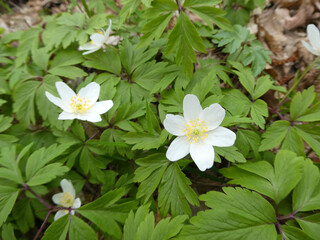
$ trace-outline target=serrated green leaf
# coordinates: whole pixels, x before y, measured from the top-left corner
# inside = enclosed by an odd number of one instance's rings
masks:
[[[33,49],[31,50],[32,56],[32,60],[36,63],[34,64],[38,65],[41,69],[46,71],[48,65],[49,57],[50,59],[50,54],[48,54],[45,48],[41,48],[37,49]]]
[[[267,117],[268,115],[268,107],[266,102],[260,99],[257,99],[253,104],[251,108],[251,112],[250,113],[253,120],[255,124],[256,124],[262,129],[266,128],[265,127],[265,122],[266,122],[264,117]]]
[[[80,28],[82,28],[85,20],[85,17],[84,13],[78,12],[72,14],[67,12],[63,12],[57,19],[57,23],[60,25],[71,26],[76,26]]]
[[[159,188],[158,193],[158,205],[160,209],[160,213],[163,217],[170,211],[172,216],[177,216],[182,214],[186,214],[191,215],[191,210],[189,204],[199,206],[199,204],[197,196],[193,189],[190,186],[191,182],[184,174],[181,170],[178,164],[176,162],[170,164],[167,168],[163,175]],[[169,194],[173,192],[174,194]]]
[[[53,222],[45,232],[43,237],[42,240],[51,240],[55,239],[60,240],[65,240],[67,236],[70,224],[69,217],[69,215],[66,215]]]
[[[295,188],[293,192],[293,198],[292,196],[293,204],[293,212],[302,211],[308,211],[318,209],[320,209],[320,187],[319,189],[320,182],[320,178],[319,169],[308,159],[304,162],[302,178],[301,179]]]
[[[290,107],[290,115],[293,120],[294,120],[305,113],[308,109],[308,106],[312,103],[316,96],[316,94],[314,91],[314,86],[312,86],[302,92],[297,92],[295,96],[293,98]]]
[[[259,151],[264,151],[268,149],[271,149],[275,147],[280,144],[283,140],[287,133],[287,131],[291,123],[285,120],[278,120],[280,121],[276,121],[268,128],[267,128],[266,132],[262,134],[262,137],[263,139],[260,146]]]
[[[270,76],[266,75],[265,76],[259,77],[256,82],[256,85],[254,91],[253,98],[256,99],[260,98],[263,95],[268,91],[269,91],[272,85],[272,80],[271,82]]]
[[[69,239],[72,240],[84,240],[82,239],[91,240],[97,240],[98,238],[96,233],[89,225],[79,218],[75,216],[72,215],[71,224],[70,223],[69,234]]]
[[[40,84],[40,82],[36,81],[27,81],[22,83],[17,86],[13,95],[14,101],[13,107],[15,112],[17,113],[17,118],[22,121],[25,125],[28,125],[31,121],[31,123],[35,124],[36,119],[35,118],[35,103],[34,105],[35,94]]]
[[[171,13],[166,13],[168,14],[161,15],[153,19],[146,24],[141,31],[143,34],[141,38],[137,47],[143,47],[147,46],[151,43],[154,38],[156,42],[160,37],[167,26],[173,14]]]
[[[8,116],[0,115],[0,132],[4,132],[6,130],[12,125],[11,123],[13,120],[13,118]]]
[[[34,27],[36,28],[31,28],[27,30],[25,30],[21,36],[21,38],[19,46],[17,52],[17,58],[15,61],[16,68],[22,65],[26,61],[28,56],[31,51],[37,49],[38,45],[39,37],[39,33],[43,30],[39,27]]]
[[[116,50],[110,47],[106,47],[105,52],[99,51],[89,54],[85,56],[88,60],[83,63],[84,66],[97,69],[102,70],[116,74],[120,77],[121,69],[121,65],[120,58]]]
[[[7,223],[9,224],[3,224],[2,229],[2,239],[15,240],[16,240],[16,238],[14,234],[14,229],[12,225],[13,224]]]
[[[320,142],[318,138],[318,134],[311,134],[305,131],[302,127],[298,126],[296,128],[297,132],[303,139],[306,143],[310,145],[310,146],[315,152],[319,157],[320,155]],[[311,127],[312,129],[312,126]]]
[[[206,201],[206,204],[213,209],[203,212],[199,212],[197,216],[191,219],[192,226],[185,226],[182,230],[181,239],[189,240],[193,239],[214,240],[222,239],[235,240],[241,239],[270,240],[277,240],[277,233],[274,224],[277,221],[274,209],[270,203],[257,193],[249,191],[245,189],[237,188],[222,188],[225,193],[211,191],[206,194],[201,196],[200,199]]]
[[[0,186],[0,227],[4,223],[11,212],[12,209],[14,205],[19,194],[19,189],[13,187],[5,186]]]
[[[105,232],[119,239],[121,238],[121,230],[117,222],[116,212],[110,210],[110,206],[114,205],[126,192],[124,188],[120,188],[109,192],[105,194],[101,197],[94,201],[79,208],[78,211],[80,214],[87,218],[95,224]],[[120,212],[124,212],[123,210]]]
[[[53,164],[49,164],[39,170],[29,179],[28,180],[27,185],[30,186],[35,186],[47,183],[59,176],[63,175],[70,170],[68,167],[64,166],[61,165],[63,164],[57,163],[51,163]]]
[[[80,68],[73,66],[58,66],[53,68],[52,68],[48,70],[48,72],[54,75],[59,76],[65,77],[67,78],[74,79],[82,77],[87,76],[87,73],[85,72]]]
[[[235,146],[232,146],[228,147],[214,147],[216,153],[222,156],[228,160],[228,161],[233,162],[246,162],[246,159],[244,157],[238,150]]]
[[[287,130],[287,134],[281,146],[281,149],[284,149],[289,150],[296,153],[297,155],[301,156],[305,156],[305,151],[304,144],[302,140],[302,139],[297,132],[296,128],[290,126]]]

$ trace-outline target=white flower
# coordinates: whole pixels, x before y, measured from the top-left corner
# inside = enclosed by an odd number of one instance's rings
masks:
[[[56,82],[56,87],[59,94],[61,98],[58,98],[46,91],[45,93],[47,98],[53,103],[62,109],[64,111],[59,115],[58,119],[63,120],[71,119],[75,119],[86,120],[92,122],[98,122],[102,120],[100,115],[108,111],[113,105],[112,100],[109,100],[97,102],[99,96],[100,90],[100,85],[94,82],[90,83],[85,87],[81,89],[77,95],[68,85],[63,82]]]
[[[302,43],[306,48],[309,51],[313,54],[319,56],[320,56],[320,33],[317,27],[313,24],[309,24],[307,27],[307,32],[308,38],[311,44],[311,45],[304,41],[302,41]]]
[[[236,137],[235,133],[228,129],[219,126],[225,117],[225,110],[218,104],[213,104],[203,110],[198,99],[195,95],[187,94],[183,101],[183,107],[184,117],[177,115],[167,114],[164,122],[164,126],[167,131],[177,137],[170,145],[166,154],[167,158],[171,161],[176,161],[184,157],[189,153],[195,163],[202,172],[212,167],[214,162],[214,150],[212,146],[225,147],[231,146],[234,144]]]
[[[69,208],[73,208],[75,209],[80,207],[81,206],[81,202],[80,198],[75,198],[75,190],[70,180],[63,179],[60,183],[60,184],[63,191],[64,192],[53,195],[52,200],[54,203],[63,207]],[[65,209],[63,210],[58,210],[53,219],[56,220],[67,214],[68,214],[69,210]],[[74,214],[75,210],[71,210],[71,214],[75,215]]]
[[[90,42],[83,45],[79,47],[79,50],[88,50],[88,51],[83,53],[83,55],[89,54],[98,50],[104,46],[104,44],[108,44],[115,45],[119,43],[120,39],[120,37],[118,36],[109,36],[110,34],[112,22],[110,18],[109,22],[109,26],[107,30],[105,32],[102,28],[101,31],[102,32],[95,33],[90,36]]]

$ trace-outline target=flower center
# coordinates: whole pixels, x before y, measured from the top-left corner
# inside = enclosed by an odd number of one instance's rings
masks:
[[[71,101],[70,105],[74,113],[84,113],[88,111],[92,106],[92,105],[91,101],[85,98],[86,97],[81,97],[78,95],[71,97]]]
[[[190,123],[186,124],[186,128],[184,131],[187,138],[187,141],[190,143],[188,144],[199,142],[197,141],[205,140],[203,139],[207,138],[208,134],[206,133],[208,128],[203,122],[198,119],[196,120],[190,121],[188,122]],[[202,145],[202,142],[201,143]]]
[[[72,196],[67,192],[64,192],[60,201],[61,201],[61,205],[64,207],[72,207],[73,205],[74,200]]]

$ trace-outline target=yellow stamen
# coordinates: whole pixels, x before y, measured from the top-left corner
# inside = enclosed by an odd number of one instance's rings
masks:
[[[189,121],[191,123],[191,127],[190,128],[190,124],[186,124],[186,128],[184,130],[186,136],[189,143],[189,144],[198,142],[199,141],[201,142],[201,146],[203,144],[202,141],[208,137],[207,131],[208,127],[207,128],[203,121],[199,122],[201,121],[198,119],[197,120]]]
[[[74,202],[74,200],[72,196],[67,192],[64,192],[60,201],[61,201],[61,205],[64,207],[72,207]]]
[[[78,95],[71,97],[71,101],[70,105],[74,113],[84,113],[88,111],[92,106],[92,104],[90,100],[83,97],[81,97]]]

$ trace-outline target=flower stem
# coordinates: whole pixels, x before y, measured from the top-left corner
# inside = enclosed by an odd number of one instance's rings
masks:
[[[51,209],[54,207],[48,203],[41,197],[31,189],[28,185],[24,183],[23,186],[25,191],[28,191],[34,195],[47,209]]]
[[[49,210],[45,218],[45,219],[40,228],[33,239],[34,240],[35,240],[39,237],[47,222],[50,216],[54,210],[52,209],[53,210]]]
[[[309,71],[318,61],[320,58],[320,57],[317,57],[312,63],[308,65],[306,69],[304,70],[300,76],[299,78],[298,74],[299,74],[298,72],[295,78],[294,82],[292,86],[282,99],[279,104],[281,106],[286,100],[290,93],[296,89],[304,77]]]
[[[182,6],[180,0],[176,0],[177,3],[179,8],[179,12],[182,12]]]
[[[90,19],[91,16],[91,13],[87,4],[85,0],[81,0],[81,2],[85,10],[85,11]]]

